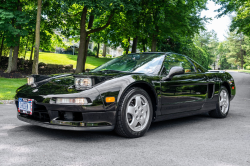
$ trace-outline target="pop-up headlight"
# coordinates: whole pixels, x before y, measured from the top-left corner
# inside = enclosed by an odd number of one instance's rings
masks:
[[[92,79],[90,78],[75,78],[75,85],[76,89],[84,89],[92,87],[93,83],[92,84]]]
[[[30,76],[31,77],[27,77],[27,81],[28,85],[30,85],[34,84],[35,80],[34,77]]]

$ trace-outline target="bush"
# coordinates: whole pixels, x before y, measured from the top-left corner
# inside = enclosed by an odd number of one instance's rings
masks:
[[[250,66],[245,66],[246,71],[247,70],[250,70]]]
[[[123,55],[127,54],[126,53],[126,51],[123,51]],[[132,53],[130,52],[132,51],[128,51],[128,54]]]
[[[95,56],[94,52],[92,52],[92,51],[88,49],[87,56]]]
[[[108,54],[106,54],[106,58],[112,58],[112,55]]]

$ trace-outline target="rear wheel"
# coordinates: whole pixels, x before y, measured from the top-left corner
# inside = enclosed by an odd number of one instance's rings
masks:
[[[152,119],[152,112],[153,114],[152,104],[151,100],[147,93],[147,92],[142,89],[138,88],[130,88],[124,95],[121,99],[121,102],[119,103],[118,110],[117,115],[118,113],[117,120],[117,121],[115,129],[116,133],[122,136],[130,138],[134,138],[143,136],[147,131],[150,126]]]
[[[209,112],[209,115],[213,117],[220,118],[225,118],[227,115],[229,111],[230,105],[230,100],[228,90],[225,88],[227,87],[221,86],[221,89],[219,95],[219,99],[216,105],[216,109],[212,111]]]

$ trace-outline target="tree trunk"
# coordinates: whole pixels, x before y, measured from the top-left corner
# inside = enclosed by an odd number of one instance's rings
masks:
[[[156,36],[157,35],[153,35],[152,40],[151,52],[156,52],[157,41]]]
[[[85,7],[84,6],[83,11],[81,16],[80,31],[80,43],[78,56],[77,60],[77,64],[76,71],[74,72],[78,73],[82,72],[85,68],[85,66],[88,44],[89,39],[87,39],[88,35],[92,34],[90,33],[98,32],[104,29],[109,25],[114,14],[115,13],[111,13],[108,20],[104,26],[94,29],[92,29],[87,32],[86,30],[85,23],[86,25],[87,8]],[[91,18],[92,16],[94,20],[94,16],[92,14],[90,17],[89,23],[89,27],[92,27],[93,21],[91,24]]]
[[[4,40],[5,39],[4,34],[1,42],[0,53],[0,61],[1,63],[2,52]]]
[[[79,73],[83,71],[83,65],[84,67],[83,63],[85,48],[86,38],[87,40],[87,34],[85,26],[86,21],[87,9],[88,8],[84,7],[83,10],[81,17],[80,30],[80,42],[78,55],[77,62],[76,71],[74,72]]]
[[[32,43],[31,51],[29,63],[32,63],[32,57],[34,49],[33,51],[34,46],[35,36],[35,35],[34,35]]]
[[[41,16],[42,4],[42,0],[38,0],[37,16],[36,25],[35,40],[35,48],[34,59],[32,69],[32,74],[36,74],[37,76],[38,72],[38,68],[39,54],[40,38],[40,30]]]
[[[137,46],[138,40],[138,36],[137,36],[134,38],[133,39],[132,52],[130,53],[136,53]]]
[[[26,48],[25,48],[24,61],[26,56],[27,50],[27,49],[29,41],[29,37],[27,36]]]
[[[83,67],[82,72],[85,72],[85,65],[87,57],[88,47],[90,40],[90,36],[91,35],[87,36],[87,39],[85,45],[85,49],[83,61]],[[91,29],[93,25],[94,17],[94,15],[90,15],[88,26],[88,29]]]
[[[126,54],[128,54],[130,45],[130,36],[128,39],[129,46],[126,48]]]
[[[89,38],[88,36],[85,44],[85,48],[83,62],[83,67],[82,72],[85,72],[85,65],[87,57],[88,49],[89,42],[90,40],[90,35]]]
[[[17,39],[17,43],[15,44],[16,46],[15,45],[14,50],[12,62],[13,63],[12,65],[12,69],[10,70],[15,71],[17,70],[17,64],[19,51],[20,39],[20,34],[18,34],[16,35]],[[18,0],[19,6],[18,5],[17,10],[22,12],[22,7],[20,1],[21,0]],[[21,26],[17,26],[17,29],[21,29]]]
[[[103,46],[103,55],[101,56],[106,57],[106,47],[107,47],[105,43]]]
[[[13,49],[11,46],[10,50],[9,55],[8,67],[6,71],[4,72],[6,73],[10,73],[12,70],[12,64],[13,66],[12,59],[12,53]]]
[[[24,59],[22,64],[22,68],[24,68],[24,64],[26,56],[27,50],[29,39],[28,35],[27,37],[26,47],[25,50]]]
[[[146,52],[146,47],[144,43],[143,46],[143,52]]]
[[[18,45],[14,47],[14,49],[12,61],[12,71],[16,71],[17,69],[17,63],[19,51],[19,44]],[[20,36],[18,42],[19,43],[20,41]]]
[[[99,54],[100,44],[99,42],[97,45],[97,53],[96,57],[99,58]]]

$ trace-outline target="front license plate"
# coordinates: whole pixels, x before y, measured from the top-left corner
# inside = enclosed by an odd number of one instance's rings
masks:
[[[18,112],[26,114],[32,115],[33,105],[33,99],[27,99],[19,98],[18,101]]]

